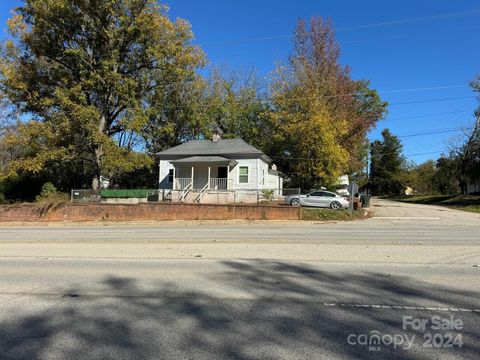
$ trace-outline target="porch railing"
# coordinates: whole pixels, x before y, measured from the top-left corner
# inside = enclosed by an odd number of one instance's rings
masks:
[[[228,179],[226,178],[211,178],[210,181],[210,189],[215,190],[224,190],[228,189]]]
[[[187,196],[192,189],[192,183],[190,182],[183,190],[181,195],[179,199],[179,202],[183,202],[186,201]]]
[[[203,198],[203,196],[207,193],[208,189],[208,184],[206,184],[201,190],[199,194],[197,196],[195,200],[195,202],[200,203],[202,198]]]
[[[175,190],[183,190],[187,188],[191,183],[192,179],[190,178],[175,178]]]

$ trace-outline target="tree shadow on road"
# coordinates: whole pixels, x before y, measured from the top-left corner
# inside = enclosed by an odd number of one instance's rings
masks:
[[[480,313],[454,312],[455,317],[461,318],[466,324],[462,332],[465,345],[460,349],[422,349],[422,332],[402,330],[401,316],[407,315],[423,318],[437,314],[446,318],[452,313],[409,309],[365,308],[354,305],[372,304],[372,296],[379,305],[426,306],[438,306],[469,309],[478,308],[479,292],[464,292],[438,287],[409,278],[375,273],[325,272],[301,263],[294,264],[277,261],[225,261],[223,273],[212,275],[210,279],[232,289],[236,296],[231,298],[212,296],[205,292],[186,289],[181,285],[159,281],[154,288],[141,286],[139,280],[131,278],[109,277],[102,284],[110,295],[106,296],[83,294],[80,289],[69,289],[63,294],[40,297],[41,304],[30,311],[22,312],[0,322],[0,359],[235,359],[319,359],[328,358],[351,359],[435,359],[457,355],[461,359],[477,358],[480,352],[479,337]],[[383,345],[379,351],[369,351],[368,346],[352,346],[347,343],[348,334],[368,333],[376,329],[383,334],[414,334],[419,338],[410,350]]]

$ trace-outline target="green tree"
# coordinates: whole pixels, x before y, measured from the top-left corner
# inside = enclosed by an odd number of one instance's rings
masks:
[[[480,107],[478,107],[475,112],[476,121],[470,133],[466,142],[460,152],[459,158],[460,164],[460,171],[465,180],[473,182],[480,180]],[[480,77],[471,83],[473,90],[479,94],[480,94]]]
[[[402,154],[403,147],[398,137],[393,135],[387,128],[382,131],[382,140],[376,140],[371,143],[370,158],[370,187],[374,195],[393,195],[400,194],[404,188],[406,180],[405,173],[405,160]]]
[[[436,183],[437,173],[436,162],[432,160],[429,160],[419,165],[415,165],[408,171],[407,180],[407,185],[414,189],[416,193],[423,194],[434,194],[438,192],[437,190]]]
[[[18,127],[18,132],[5,138],[6,144],[12,146],[22,145],[28,148],[21,158],[11,162],[2,175],[14,175],[23,171],[38,173],[50,164],[76,162],[92,179],[92,188],[98,188],[100,174],[112,175],[136,170],[150,164],[152,160],[143,151],[148,144],[149,122],[166,126],[165,132],[174,132],[167,122],[154,122],[170,113],[161,111],[173,96],[179,102],[179,94],[187,88],[180,86],[195,81],[195,69],[203,64],[203,53],[190,43],[193,37],[189,24],[181,18],[173,22],[166,16],[167,7],[158,4],[156,0],[24,0],[24,5],[18,8],[9,22],[11,38],[5,46],[0,63],[0,89],[21,112],[30,116],[30,120]]]
[[[318,18],[313,18],[308,25],[303,21],[299,21],[294,36],[294,51],[287,66],[278,66],[272,83],[272,108],[269,115],[273,128],[271,153],[280,156],[279,163],[284,171],[290,174],[293,184],[308,188],[333,185],[338,177],[346,172],[353,173],[364,167],[366,134],[385,113],[386,103],[381,101],[376,91],[370,89],[368,81],[356,81],[351,79],[349,68],[341,65],[339,59],[340,51],[331,22]]]
[[[225,74],[218,69],[214,69],[211,74],[205,81],[204,92],[200,102],[201,106],[199,115],[203,117],[203,123],[208,124],[204,136],[210,137],[212,131],[221,131],[223,138],[230,138],[239,137],[251,144],[264,150],[269,140],[269,124],[264,115],[268,107],[265,97],[259,90],[261,86],[257,78],[253,69],[246,73],[229,71]]]
[[[143,127],[141,132],[147,149],[149,153],[153,154],[186,141],[203,137],[208,127],[209,119],[205,114],[205,108],[202,103],[202,98],[205,86],[205,80],[197,74],[192,76],[191,81],[178,81],[169,85],[167,91],[157,92],[152,98],[151,108],[148,112],[148,120]]]
[[[268,107],[264,97],[259,90],[259,83],[253,70],[245,74],[242,72],[222,71],[215,67],[207,77],[196,76],[195,80],[187,84],[181,84],[179,91],[172,91],[164,105],[155,112],[155,117],[148,123],[146,131],[148,149],[153,153],[192,139],[211,138],[213,132],[221,132],[224,138],[240,137],[249,143],[262,149],[268,141],[266,134],[268,122],[264,121],[263,115]]]
[[[461,178],[459,170],[459,161],[457,157],[453,156],[441,156],[436,163],[437,173],[434,182],[436,190],[441,194],[458,194],[460,191],[460,180]]]

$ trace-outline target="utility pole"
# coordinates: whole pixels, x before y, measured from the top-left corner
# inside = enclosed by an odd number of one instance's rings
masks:
[[[366,188],[367,196],[370,195],[370,191],[369,190],[370,186],[369,182],[369,178],[370,154],[370,149],[368,149],[366,156],[366,172],[367,184]]]

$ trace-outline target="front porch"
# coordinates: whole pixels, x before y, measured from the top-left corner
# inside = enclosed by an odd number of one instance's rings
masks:
[[[185,191],[196,190],[204,191],[215,190],[234,190],[234,179],[230,177],[232,169],[237,165],[236,161],[217,156],[209,157],[194,157],[171,161],[173,166],[172,183],[172,189]]]
[[[174,181],[173,190],[184,190],[190,188],[193,190],[203,190],[201,189],[210,190],[233,190],[233,180],[228,178],[210,178],[202,187],[201,185],[196,187],[192,184],[195,184],[195,177],[190,177],[186,178],[175,178]]]

